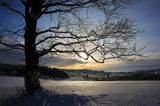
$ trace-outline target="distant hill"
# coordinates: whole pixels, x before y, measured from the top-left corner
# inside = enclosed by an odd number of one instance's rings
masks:
[[[139,70],[131,72],[108,72],[100,71],[84,70],[66,70],[65,72],[69,74],[72,78],[73,76],[75,80],[86,80],[101,81],[108,81],[123,80],[160,80],[160,69],[154,69],[150,70]]]
[[[24,76],[24,70],[25,66],[21,65],[17,65],[5,64],[0,63],[0,75],[9,76]],[[53,69],[45,67],[39,66],[40,79],[41,78],[47,78],[60,79],[64,79],[69,78],[69,75],[65,72],[59,69]]]
[[[70,70],[54,68],[50,68],[39,66],[40,79],[41,78],[49,79],[47,78],[56,79],[65,79],[70,78],[70,80],[84,80],[101,81],[106,81],[123,80],[160,80],[160,69],[144,70],[139,70],[131,72],[112,72],[96,71],[84,69],[82,70]],[[13,76],[24,76],[24,69],[25,67],[21,65],[2,64],[0,62],[0,75]]]

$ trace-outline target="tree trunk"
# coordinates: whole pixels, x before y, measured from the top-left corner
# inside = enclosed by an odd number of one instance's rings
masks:
[[[36,90],[41,88],[40,83],[38,77],[38,72],[39,58],[36,48],[35,42],[36,38],[36,21],[31,19],[30,17],[27,21],[27,23],[25,33],[25,57],[26,61],[25,68],[25,81],[26,91],[29,92],[34,92]]]
[[[38,70],[39,58],[37,52],[35,43],[36,37],[36,22],[33,18],[29,17],[26,18],[26,23],[25,38],[25,57],[26,61],[25,66],[25,83],[26,91],[30,93],[31,92],[33,92],[38,89],[41,88],[40,83],[38,77]]]
[[[30,93],[35,91],[36,90],[41,88],[40,83],[38,77],[38,68],[39,58],[35,55],[33,51],[28,51],[30,52],[26,52],[26,58],[25,73],[25,83],[26,91]]]
[[[38,77],[38,69],[39,61],[39,57],[38,53],[36,49],[36,43],[35,45],[37,35],[36,31],[37,23],[37,17],[41,11],[41,4],[42,6],[41,0],[27,0],[25,6],[25,21],[26,23],[24,39],[25,37],[25,57],[26,61],[25,68],[25,83],[26,91],[29,92],[34,92],[36,90],[41,88],[40,83]]]
[[[29,92],[34,92],[36,90],[41,88],[40,83],[38,77],[38,71],[39,61],[39,57],[36,49],[35,42],[35,32],[33,31],[34,30],[29,28],[31,30],[26,30],[25,35],[25,56],[26,60],[25,67],[25,81],[26,91]],[[34,26],[30,27],[32,28]]]

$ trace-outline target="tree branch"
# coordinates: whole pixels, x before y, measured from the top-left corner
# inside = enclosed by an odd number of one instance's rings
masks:
[[[58,6],[62,6],[71,7],[80,6],[84,6],[84,5],[98,1],[99,0],[90,0],[83,2],[81,2],[77,3],[79,2],[71,3],[65,3],[71,0],[64,0],[66,1],[58,2],[50,2],[42,6],[45,8],[47,7]]]
[[[93,5],[93,3],[99,1],[97,0],[91,0],[85,1],[81,2],[83,1],[79,2],[67,3],[69,0],[64,0],[66,1],[58,2],[51,2],[51,1],[48,3],[42,6],[44,9],[43,14],[50,14],[55,13],[66,12],[64,13],[71,12],[73,10],[75,10],[81,8],[87,8],[93,6],[88,4],[92,3]],[[47,11],[45,10],[48,10],[49,7],[54,7],[52,6],[56,6],[67,7],[64,9],[60,8],[62,9],[59,9]]]
[[[5,3],[2,3],[3,6],[14,12],[18,14],[24,18],[25,18],[25,15],[19,11],[9,6]]]
[[[19,29],[15,31],[8,30],[10,31],[7,31],[11,33],[4,34],[5,36],[17,34],[18,37],[19,36],[21,35],[18,35],[19,32],[24,30],[26,28],[22,28],[20,29]]]
[[[22,44],[8,44],[1,41],[0,40],[0,44],[9,48],[14,49],[19,49],[24,50],[24,47],[26,47]]]
[[[43,11],[42,13],[44,14],[48,14],[59,13],[65,13],[66,11],[66,13],[71,11],[77,8],[78,7],[73,7],[69,9],[59,9],[47,11]]]

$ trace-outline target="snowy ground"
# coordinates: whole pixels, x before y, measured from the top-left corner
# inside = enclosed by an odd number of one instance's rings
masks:
[[[41,83],[45,90],[41,90],[36,92],[35,94],[22,96],[20,97],[15,96],[16,89],[15,91],[16,86],[23,86],[23,78],[13,77],[6,77],[0,76],[0,106],[160,106],[160,81],[95,81],[97,82],[89,81],[58,81],[46,80],[42,80]]]

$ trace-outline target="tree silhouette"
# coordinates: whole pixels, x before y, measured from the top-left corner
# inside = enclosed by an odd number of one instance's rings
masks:
[[[2,25],[0,29],[1,34],[0,39],[0,50],[3,51],[14,49],[24,50],[25,54],[25,84],[27,92],[31,92],[37,89],[41,88],[40,83],[38,79],[38,70],[39,58],[45,55],[50,53],[54,54],[65,53],[72,53],[86,60],[90,58],[99,63],[104,63],[106,59],[116,59],[126,61],[132,60],[134,56],[141,56],[140,51],[142,49],[136,49],[136,44],[132,46],[131,40],[135,39],[136,35],[139,31],[134,24],[134,21],[121,13],[122,9],[126,9],[124,8],[131,3],[130,0],[19,0],[23,8],[12,6],[12,2],[16,3],[14,0],[12,1],[1,1],[0,6],[19,15],[24,22],[18,30],[9,29],[9,27]],[[47,22],[45,27],[40,28],[39,23],[43,19]],[[102,14],[99,16],[89,16],[95,11]],[[98,22],[97,20],[102,17],[102,20]],[[85,54],[82,57],[81,53]]]

